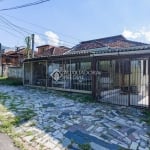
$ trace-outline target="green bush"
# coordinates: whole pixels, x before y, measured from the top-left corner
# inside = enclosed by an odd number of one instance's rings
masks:
[[[143,119],[141,120],[144,121],[149,125],[150,125],[150,110],[146,110],[144,111],[143,112],[144,116],[145,115]]]
[[[23,85],[22,80],[21,79],[9,78],[4,77],[0,77],[0,85],[9,85],[18,86]]]
[[[79,146],[80,150],[92,150],[91,145],[88,143],[84,143],[86,144],[79,144]]]

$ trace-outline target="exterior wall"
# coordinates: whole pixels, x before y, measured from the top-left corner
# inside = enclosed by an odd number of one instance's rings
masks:
[[[7,77],[13,74],[11,73],[13,72],[12,69],[9,68],[16,67],[14,68],[20,67],[22,66],[24,57],[22,54],[19,54],[15,56],[11,55],[7,55],[3,54],[0,59],[0,76],[4,76]],[[18,75],[19,79],[22,76],[20,72]],[[13,75],[17,77],[17,73],[16,75]]]
[[[5,77],[9,76],[8,75],[8,65],[3,65],[2,68],[2,73],[3,71],[2,75]]]
[[[3,55],[2,62],[2,63],[6,65],[7,63],[7,65],[16,66],[20,65],[18,57],[4,56]]]
[[[23,77],[23,68],[21,67],[8,67],[8,76],[9,78],[13,78],[22,79]]]
[[[38,55],[44,54],[43,53],[44,51],[49,49],[50,48],[52,47],[48,45],[46,46],[44,46],[38,47]]]

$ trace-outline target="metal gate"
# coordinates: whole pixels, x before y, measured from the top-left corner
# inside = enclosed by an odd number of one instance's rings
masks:
[[[125,59],[105,60],[101,60],[97,61],[96,67],[99,74],[97,75],[96,82],[97,93],[98,99],[100,102],[104,102],[114,104],[120,105],[131,106],[149,107],[149,98],[148,94],[149,88],[148,82],[149,84],[148,63],[149,65],[148,60],[147,58],[137,59],[127,59],[123,58]]]

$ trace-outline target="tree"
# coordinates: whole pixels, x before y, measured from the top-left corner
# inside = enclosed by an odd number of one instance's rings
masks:
[[[29,59],[30,58],[31,44],[31,37],[29,36],[25,38],[26,48],[25,47],[26,51],[27,57]]]

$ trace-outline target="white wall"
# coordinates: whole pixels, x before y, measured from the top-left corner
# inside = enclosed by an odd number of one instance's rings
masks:
[[[23,77],[23,67],[8,67],[8,77],[11,78],[15,78],[22,79]]]

